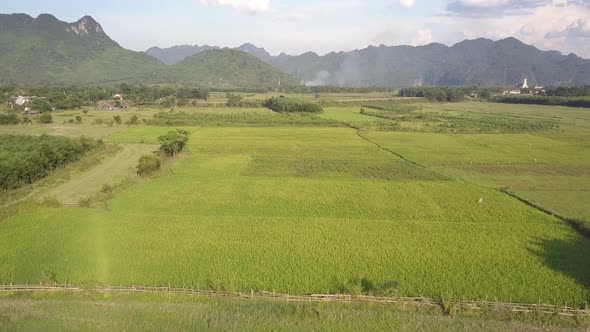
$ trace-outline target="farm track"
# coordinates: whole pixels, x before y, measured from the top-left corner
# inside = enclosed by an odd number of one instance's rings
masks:
[[[82,287],[71,285],[56,285],[52,286],[38,285],[0,285],[0,292],[9,293],[54,292],[82,293],[86,292],[132,294],[146,293],[151,294],[176,294],[202,297],[265,300],[281,302],[309,302],[366,303],[434,308],[439,307],[444,311],[446,307],[475,311],[488,310],[519,313],[542,313],[573,317],[590,316],[590,310],[587,306],[583,309],[564,306],[542,304],[514,303],[490,301],[471,301],[463,300],[445,301],[422,297],[387,297],[364,295],[327,294],[294,295],[262,291],[238,292],[204,290],[189,288],[158,287],[140,286],[110,286]]]

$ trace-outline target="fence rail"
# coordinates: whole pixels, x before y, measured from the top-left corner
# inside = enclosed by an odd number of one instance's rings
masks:
[[[86,287],[74,285],[23,285],[1,284],[0,292],[80,292],[127,293],[159,293],[192,295],[196,296],[258,299],[287,302],[326,302],[394,304],[427,307],[442,307],[441,301],[425,297],[389,297],[362,295],[328,294],[294,295],[264,291],[236,292],[205,290],[190,288],[158,287],[133,285],[129,286],[106,286]],[[584,309],[565,306],[542,304],[513,303],[490,301],[466,301],[455,300],[451,301],[445,301],[445,305],[449,305],[458,308],[474,310],[490,310],[520,312],[524,313],[535,312],[565,316],[590,316],[590,310],[586,305]]]

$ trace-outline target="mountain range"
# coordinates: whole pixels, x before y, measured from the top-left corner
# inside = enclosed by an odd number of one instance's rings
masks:
[[[78,84],[87,85],[125,83],[182,84],[226,88],[243,87],[270,88],[278,86],[279,82],[288,85],[297,85],[300,81],[247,53],[225,49],[212,49],[187,57],[172,65],[167,65],[144,53],[127,50],[111,39],[104,31],[101,25],[90,16],[86,16],[73,23],[62,22],[50,14],[43,14],[35,18],[25,14],[0,15],[0,84],[21,85],[67,85]]]
[[[248,43],[234,49],[248,53],[300,79],[307,85],[364,86],[378,86],[393,87],[423,85],[439,85],[452,86],[469,85],[492,86],[512,85],[526,78],[533,84],[557,86],[590,84],[590,60],[584,59],[572,54],[564,55],[556,51],[542,51],[533,46],[525,44],[514,38],[508,38],[496,41],[481,38],[473,40],[466,40],[451,46],[435,43],[423,46],[370,46],[364,49],[347,52],[334,52],[321,56],[313,52],[309,52],[296,56],[281,54],[275,57],[264,49]],[[145,52],[163,62],[172,64],[183,57],[199,53],[204,49],[219,48],[210,46],[189,46],[185,45],[166,49],[151,48]]]
[[[590,84],[590,61],[572,54],[564,55],[556,51],[543,51],[512,38],[495,41],[486,39],[466,40],[452,46],[434,43],[424,46],[370,46],[364,49],[347,52],[334,52],[324,55],[309,52],[299,55],[272,55],[263,48],[248,43],[234,49],[211,46],[179,46],[163,49],[154,47],[144,52],[135,52],[122,47],[105,33],[101,25],[88,15],[73,23],[62,22],[50,14],[43,14],[35,18],[25,14],[0,15],[0,84],[27,85],[109,84],[118,83],[183,84],[225,88],[243,87],[258,88],[273,88],[279,85],[296,85],[303,82],[308,85],[365,86],[396,87],[422,85],[445,85],[449,86],[468,85],[493,86],[510,85],[526,78],[534,85],[557,86]]]

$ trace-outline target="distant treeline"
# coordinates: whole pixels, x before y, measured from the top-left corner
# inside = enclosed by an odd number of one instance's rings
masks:
[[[520,95],[510,95],[508,96],[503,96],[492,98],[491,101],[503,103],[516,104],[530,104],[543,105],[558,106],[579,107],[590,108],[590,97],[570,97],[544,96]]]
[[[590,96],[590,85],[584,85],[586,86],[568,87],[554,87],[546,89],[545,95],[549,96],[568,97],[575,97]]]
[[[46,176],[53,170],[71,162],[78,160],[81,156],[97,147],[101,144],[93,140],[85,138],[75,139],[43,135],[39,137],[29,136],[7,135],[0,135],[0,190],[5,190],[14,189],[33,182]]]
[[[286,98],[282,96],[280,97],[274,97],[267,100],[264,104],[267,108],[275,112],[282,113],[321,113],[323,110],[321,106],[315,103],[302,101],[292,98]]]
[[[53,109],[74,109],[83,106],[94,106],[98,101],[112,99],[115,94],[123,94],[125,100],[143,105],[148,104],[154,104],[170,98],[177,100],[180,104],[184,103],[188,103],[188,100],[201,99],[206,100],[209,98],[210,90],[206,88],[194,88],[182,87],[134,85],[122,84],[116,87],[77,87],[77,86],[57,88],[53,87],[32,87],[28,88],[16,87],[0,87],[0,97],[6,104],[11,96],[15,96],[22,95],[40,97],[39,105],[34,105],[39,107],[41,111],[45,111]]]
[[[485,99],[490,98],[492,94],[501,92],[502,88],[481,88],[474,86],[472,87],[412,87],[400,89],[399,94],[400,97],[418,97],[440,102],[459,102],[468,98]]]

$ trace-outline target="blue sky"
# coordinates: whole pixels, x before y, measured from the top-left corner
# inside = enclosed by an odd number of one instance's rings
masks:
[[[378,44],[395,45],[405,44],[420,45],[437,42],[451,45],[461,40],[482,37],[497,39],[513,36],[542,49],[555,49],[566,53],[573,52],[590,58],[590,0],[353,0],[127,0],[75,1],[20,0],[0,5],[2,13],[25,13],[35,16],[41,13],[50,13],[62,20],[72,22],[85,15],[93,16],[111,37],[125,47],[136,50],[144,50],[152,46],[165,47],[182,44],[205,44],[223,46],[237,46],[248,41],[264,48],[274,54],[285,52],[291,54],[313,51],[323,54],[332,51],[350,50]]]

